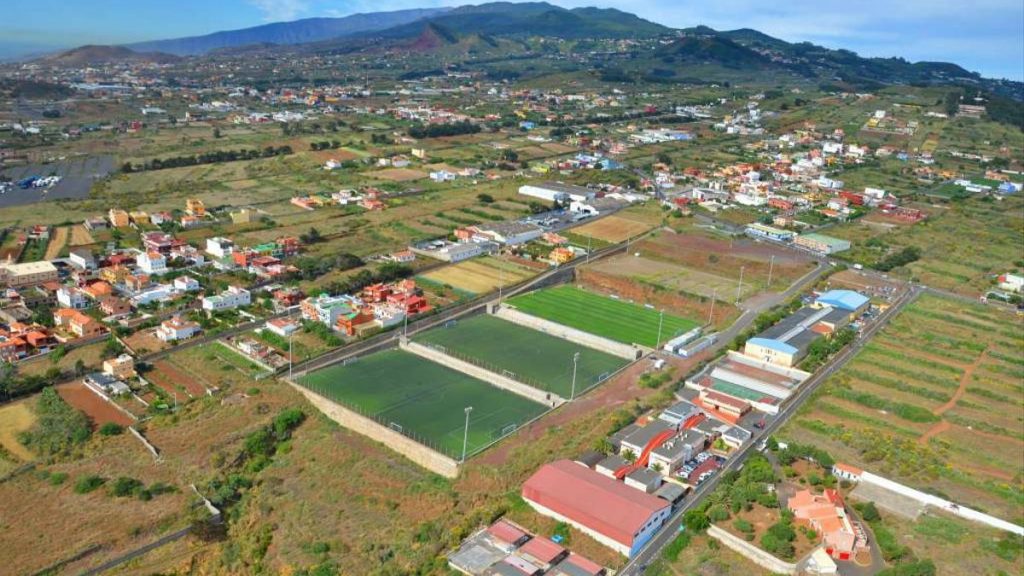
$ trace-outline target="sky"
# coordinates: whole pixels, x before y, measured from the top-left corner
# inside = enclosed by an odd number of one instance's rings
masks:
[[[865,56],[900,56],[910,60],[950,61],[987,76],[1024,80],[1024,0],[774,0],[770,2],[751,0],[547,0],[563,7],[593,6],[618,8],[667,26],[680,28],[704,24],[716,29],[752,28],[789,41],[809,41],[832,48],[847,48]],[[195,35],[274,22],[321,16],[343,16],[354,13],[475,3],[456,0],[3,0],[0,4],[0,57],[91,44],[112,44]]]

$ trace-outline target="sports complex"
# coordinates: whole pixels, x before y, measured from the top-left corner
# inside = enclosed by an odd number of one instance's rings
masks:
[[[476,454],[555,407],[595,387],[638,358],[636,345],[655,347],[660,333],[662,342],[697,326],[696,322],[640,305],[566,286],[557,286],[513,298],[514,314],[505,317],[501,306],[487,308],[489,313],[463,316],[399,341],[400,347],[349,359],[297,377],[294,383],[328,402],[328,414],[338,422],[385,443],[419,463],[447,476],[455,476],[459,462]]]
[[[651,348],[657,348],[659,338],[663,342],[697,327],[697,322],[652,308],[602,295],[571,286],[563,285],[518,296],[509,300],[508,304],[521,312],[625,344],[636,344]]]

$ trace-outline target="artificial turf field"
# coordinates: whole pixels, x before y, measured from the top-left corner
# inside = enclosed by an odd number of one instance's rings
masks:
[[[487,314],[483,314],[431,330],[415,337],[415,341],[439,348],[447,354],[482,366],[496,373],[505,375],[542,390],[554,393],[564,398],[570,397],[572,387],[573,355],[580,352],[577,368],[576,395],[601,382],[605,378],[629,362],[624,359],[503,320]]]
[[[547,407],[402,350],[389,350],[362,357],[352,363],[329,366],[301,377],[298,383],[331,400],[396,429],[433,449],[456,459],[461,457],[465,419],[464,407],[473,406],[470,418],[467,454],[473,454],[520,425],[545,412]]]
[[[522,312],[626,344],[637,344],[649,347],[656,347],[659,323],[659,311],[637,304],[615,299],[567,285],[563,285],[528,293],[511,299],[507,302]],[[663,319],[660,341],[664,342],[698,326],[698,322],[666,313]]]

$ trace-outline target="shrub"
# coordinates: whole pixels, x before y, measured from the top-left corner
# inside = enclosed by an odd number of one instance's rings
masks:
[[[750,522],[743,519],[737,519],[733,524],[736,529],[741,532],[746,533],[751,533],[754,531],[754,527]]]
[[[67,472],[55,472],[50,474],[48,479],[50,484],[55,486],[62,484],[67,480],[68,476]]]
[[[112,483],[110,490],[111,495],[117,497],[137,496],[142,490],[144,486],[142,482],[136,479],[128,477],[119,477]]]
[[[124,427],[118,424],[112,422],[108,422],[99,427],[99,433],[104,436],[110,436],[119,435],[124,432]]]
[[[103,485],[107,481],[103,478],[95,475],[91,475],[80,478],[77,480],[74,488],[74,492],[80,494],[85,494],[94,491]]]
[[[20,437],[21,443],[43,454],[57,454],[66,453],[73,447],[83,443],[91,436],[90,422],[84,414],[65,402],[54,388],[50,387],[43,390],[37,402],[36,411],[38,422],[34,428],[23,433]]]

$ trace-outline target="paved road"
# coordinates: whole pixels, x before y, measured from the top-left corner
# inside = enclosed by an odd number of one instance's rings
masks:
[[[683,504],[663,527],[634,558],[633,557],[619,573],[623,576],[636,576],[642,574],[648,565],[660,556],[662,551],[676,536],[682,524],[683,515],[700,503],[703,498],[714,491],[724,473],[731,470],[739,470],[745,461],[755,450],[761,438],[767,438],[785,424],[818,387],[847,362],[894,316],[923,291],[921,287],[913,286],[887,310],[876,319],[855,342],[835,356],[801,386],[798,392],[769,424],[729,459],[720,471],[685,498]]]

